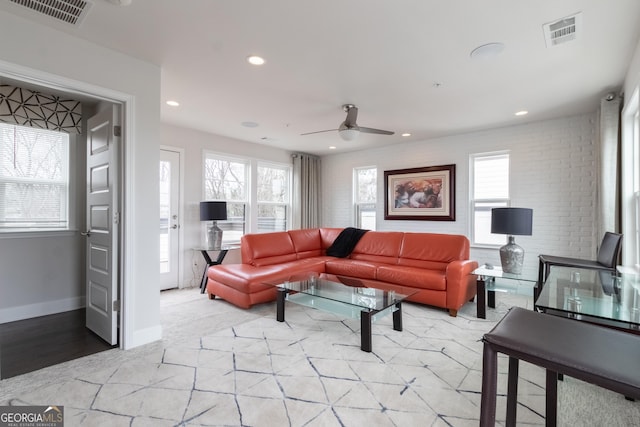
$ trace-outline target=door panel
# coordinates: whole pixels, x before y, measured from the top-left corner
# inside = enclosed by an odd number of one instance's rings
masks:
[[[160,290],[179,287],[180,223],[179,213],[180,187],[180,152],[161,149],[159,169],[160,191]]]
[[[119,137],[115,137],[114,128],[119,122],[119,108],[115,106],[96,115],[88,120],[87,139],[87,230],[85,234],[87,238],[86,295],[86,326],[111,345],[118,344],[118,311],[114,310],[114,303],[118,298],[118,259],[117,255],[119,228],[117,182]]]

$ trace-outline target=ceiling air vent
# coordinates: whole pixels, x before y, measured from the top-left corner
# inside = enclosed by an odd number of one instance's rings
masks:
[[[569,42],[576,39],[582,26],[582,16],[580,12],[576,14],[544,25],[543,29],[545,37],[546,47],[550,47]]]
[[[80,25],[91,5],[90,2],[83,0],[8,0],[11,2],[29,9],[43,15],[48,16],[62,22],[76,26]]]

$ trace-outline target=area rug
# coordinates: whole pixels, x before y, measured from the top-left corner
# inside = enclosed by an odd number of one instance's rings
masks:
[[[481,338],[512,305],[528,305],[528,300],[515,296],[499,296],[499,308],[489,310],[487,320],[475,319],[475,304],[467,304],[456,318],[449,317],[446,311],[409,303],[403,304],[403,332],[393,330],[391,316],[380,319],[373,325],[373,352],[360,351],[360,328],[358,319],[346,319],[288,303],[285,323],[275,321],[275,306],[263,306],[261,313],[232,326],[196,336],[171,332],[171,338],[140,349],[87,358],[65,374],[61,366],[56,380],[10,397],[0,404],[23,405],[64,405],[66,425],[181,426],[478,426],[482,357]],[[640,405],[614,393],[566,377],[559,385],[559,425],[575,426],[636,425],[640,417]],[[518,404],[518,425],[544,425],[544,370],[521,362]],[[498,421],[504,423],[507,358],[500,358]],[[208,310],[229,306],[224,301],[207,301]]]

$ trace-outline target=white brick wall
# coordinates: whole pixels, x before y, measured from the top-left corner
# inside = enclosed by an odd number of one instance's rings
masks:
[[[469,235],[469,155],[474,153],[510,150],[511,160],[511,190],[512,206],[533,208],[534,212],[533,236],[516,236],[516,242],[525,249],[525,272],[534,275],[537,271],[537,255],[541,253],[588,258],[595,257],[596,247],[602,236],[596,236],[596,157],[595,142],[597,125],[596,113],[588,114],[429,140],[420,142],[400,143],[381,148],[327,156],[322,160],[323,188],[323,221],[326,226],[353,226],[352,191],[352,175],[354,167],[375,165],[378,169],[378,191],[377,230],[392,230],[452,233]],[[385,170],[451,164],[456,163],[456,221],[384,221],[384,191],[383,174]],[[471,257],[481,263],[489,262],[499,265],[498,249],[472,248]]]

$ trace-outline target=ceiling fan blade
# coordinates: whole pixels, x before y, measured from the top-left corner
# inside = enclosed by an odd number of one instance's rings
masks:
[[[393,135],[395,133],[391,131],[377,129],[365,127],[359,127],[360,131],[364,133],[377,134],[389,135]]]
[[[320,133],[333,131],[337,131],[339,129],[329,129],[327,130],[317,131],[305,133],[299,134],[302,136],[307,135]]]
[[[344,125],[348,128],[350,128],[358,125],[356,123],[358,113],[358,109],[357,107],[353,105],[348,104],[344,106],[346,113],[347,111],[347,116],[344,122]]]

